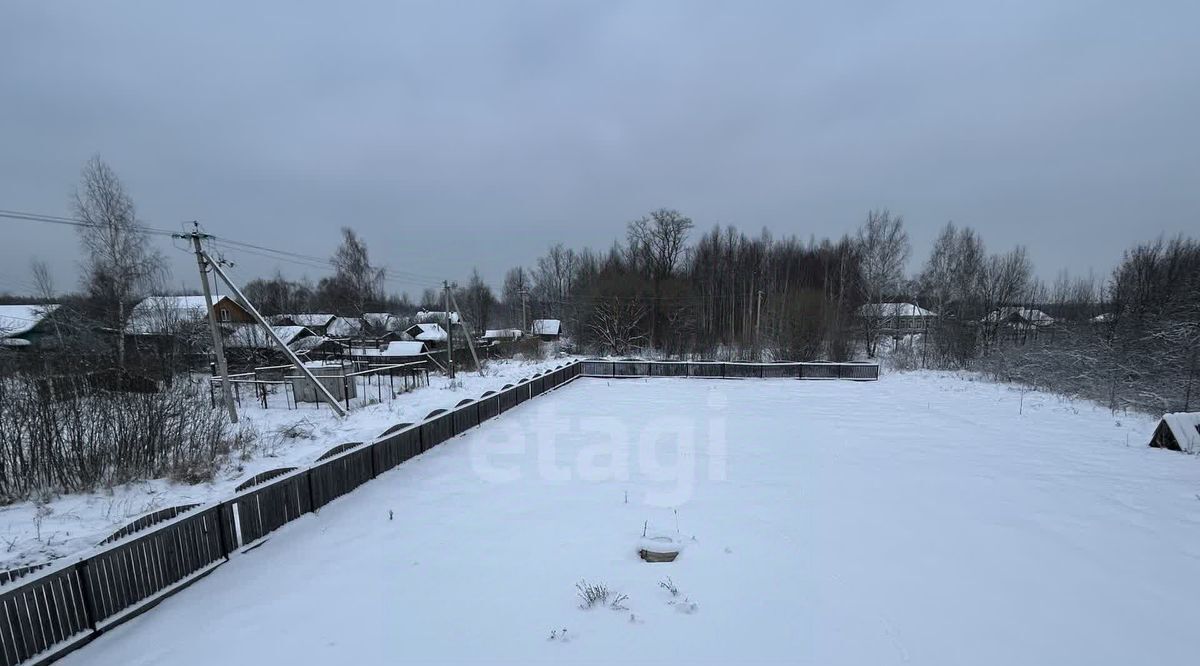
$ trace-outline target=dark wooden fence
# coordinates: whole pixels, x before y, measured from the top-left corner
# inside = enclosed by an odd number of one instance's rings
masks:
[[[394,425],[371,442],[350,442],[330,449],[309,467],[274,469],[246,480],[232,497],[212,504],[164,509],[133,521],[92,550],[48,563],[0,573],[0,666],[48,663],[83,645],[103,631],[131,619],[213,570],[235,553],[255,547],[279,527],[321,507],[401,463],[508,410],[536,395],[563,385],[581,375],[582,363],[576,360],[473,400],[464,400],[452,410],[436,410],[420,423]]]
[[[836,379],[866,381],[877,380],[879,376],[879,364],[858,362],[790,362],[768,363],[693,361],[597,360],[583,360],[582,365],[582,375],[596,377],[693,377],[716,378],[783,378],[808,379]]]
[[[309,467],[273,469],[246,480],[232,497],[208,505],[169,508],[134,521],[94,549],[46,564],[0,573],[0,666],[48,663],[93,639],[98,633],[133,618],[213,570],[235,553],[255,547],[279,527],[315,510],[415,456],[527,401],[582,376],[619,377],[772,377],[877,380],[878,365],[849,363],[788,363],[766,364],[701,362],[615,361],[574,361],[459,404],[452,410],[436,410],[419,423],[395,425],[370,442],[351,442],[332,448]]]

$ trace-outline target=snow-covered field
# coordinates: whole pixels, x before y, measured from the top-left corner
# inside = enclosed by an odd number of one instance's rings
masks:
[[[129,484],[98,493],[57,496],[44,503],[24,502],[0,507],[0,569],[41,562],[94,546],[109,534],[144,513],[171,506],[212,501],[232,494],[237,484],[255,474],[275,468],[308,464],[337,444],[374,439],[393,424],[422,420],[433,409],[450,408],[464,398],[478,398],[481,394],[570,360],[561,358],[536,362],[490,361],[483,377],[476,373],[459,373],[455,383],[437,373],[430,374],[430,385],[398,396],[393,400],[352,410],[346,419],[338,419],[328,408],[305,404],[299,409],[261,409],[250,399],[242,401],[240,426],[257,434],[257,440],[244,457],[238,451],[212,482],[192,485],[157,479]]]
[[[161,606],[101,637],[63,664],[367,664],[481,662],[914,664],[1194,664],[1200,577],[1200,460],[1144,447],[1154,423],[1144,418],[1116,418],[1093,406],[937,373],[887,375],[877,383],[678,379],[624,380],[582,379],[526,404],[389,472],[315,514],[302,517]],[[643,564],[634,551],[645,527],[679,535],[687,546],[674,564]],[[623,609],[580,609],[574,585],[582,578],[628,596]],[[669,577],[679,596],[659,585]]]

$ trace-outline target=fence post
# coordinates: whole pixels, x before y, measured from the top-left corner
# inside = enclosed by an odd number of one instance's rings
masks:
[[[88,560],[84,559],[75,565],[74,569],[80,589],[87,625],[92,631],[96,631],[98,612],[90,589],[89,580],[87,572]]]
[[[225,525],[224,512],[224,504],[218,504],[216,508],[216,521],[217,527],[220,537],[221,548],[224,556],[227,561],[233,549],[232,545],[229,542],[229,531]]]
[[[304,475],[306,479],[306,483],[309,499],[309,505],[310,511],[315,513],[316,508],[312,477],[313,468],[311,467],[305,471]],[[298,506],[298,513],[301,513]]]
[[[760,374],[760,378],[764,378],[765,376],[765,366],[760,363],[759,366]]]

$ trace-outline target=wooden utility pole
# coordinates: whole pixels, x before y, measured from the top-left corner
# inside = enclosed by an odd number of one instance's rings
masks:
[[[753,360],[759,361],[760,345],[761,319],[761,308],[762,304],[763,290],[759,289],[757,293],[757,303],[756,324],[755,328]]]
[[[450,380],[455,377],[453,357],[452,325],[450,319],[451,314],[450,307],[450,287],[448,281],[443,281],[445,308],[446,329],[447,357],[447,364]]]
[[[228,370],[223,347],[223,340],[216,317],[208,277],[207,261],[201,247],[201,239],[210,237],[198,231],[198,223],[195,230],[189,234],[175,234],[174,238],[190,239],[195,252],[202,284],[209,324],[213,345],[216,369],[221,378],[221,399],[228,412],[231,423],[238,423],[238,417],[229,382]]]
[[[204,257],[219,276],[236,296],[246,310],[265,331],[270,338],[274,341],[289,360],[315,387],[318,396],[331,407],[338,416],[346,416],[346,412],[324,385],[320,382],[295,354],[278,336],[270,325],[254,307],[237,286],[223,271],[218,264],[202,252]]]
[[[522,334],[528,333],[526,298],[529,290],[522,288],[520,292],[522,301]]]
[[[459,324],[464,333],[469,349],[478,372],[482,376],[484,375],[482,365],[481,365],[472,341],[470,332],[467,328],[465,324],[461,309],[452,291],[450,293],[453,304],[459,315]]]

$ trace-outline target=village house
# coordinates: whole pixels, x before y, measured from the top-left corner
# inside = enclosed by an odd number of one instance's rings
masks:
[[[1053,324],[1055,320],[1041,310],[1023,307],[1008,306],[999,308],[991,312],[983,319],[981,323],[992,324],[998,323],[1016,329],[1033,329],[1042,328]]]
[[[35,305],[0,305],[0,347],[17,348],[53,346],[58,339],[61,332],[54,319],[55,311],[61,307],[57,304]]]
[[[133,336],[174,336],[193,328],[195,324],[202,323],[207,319],[208,313],[204,296],[150,296],[137,303],[132,310],[125,327],[125,334]],[[221,296],[214,300],[213,311],[217,321],[222,324],[231,325],[250,323],[253,319],[246,309],[228,296]]]
[[[539,319],[532,322],[531,330],[531,334],[537,336],[544,341],[551,341],[556,340],[560,337],[561,329],[561,321],[557,319]]]
[[[936,313],[912,303],[902,302],[885,302],[887,303],[868,304],[861,306],[856,313],[861,317],[870,320],[874,328],[882,333],[901,334],[917,332],[926,330],[937,317]]]

